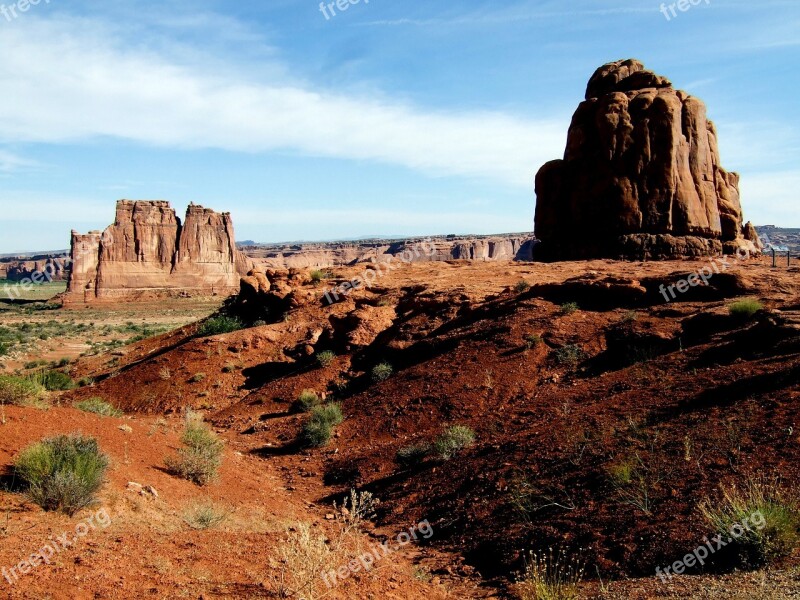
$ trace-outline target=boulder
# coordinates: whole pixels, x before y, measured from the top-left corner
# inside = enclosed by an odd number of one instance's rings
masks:
[[[672,87],[669,80],[645,69],[641,62],[631,59],[602,65],[589,80],[585,100],[578,107],[570,125],[564,158],[546,163],[536,175],[535,235],[539,242],[534,253],[539,260],[563,260],[605,258],[643,260],[715,255],[740,251],[759,252],[761,245],[752,226],[744,227],[739,191],[739,176],[722,169],[717,143],[717,133],[702,101]]]

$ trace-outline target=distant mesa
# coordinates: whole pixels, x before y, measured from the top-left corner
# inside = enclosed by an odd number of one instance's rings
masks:
[[[715,126],[707,118],[704,102],[674,88],[669,80],[646,69],[641,62],[631,58],[600,66],[588,82],[586,97],[572,116],[564,158],[546,163],[536,176],[535,234],[539,242],[534,253],[537,260],[575,260],[601,258],[641,260],[731,254],[738,250],[759,251],[762,245],[751,223],[744,224],[739,191],[739,176],[721,168]]]
[[[167,201],[141,201],[121,200],[117,202],[115,223],[102,232],[94,231],[84,235],[73,230],[71,241],[71,269],[64,304],[154,299],[165,296],[196,295],[232,295],[238,292],[240,277],[251,268],[250,261],[236,248],[232,218],[227,212],[222,214],[195,204],[189,205],[183,224]]]

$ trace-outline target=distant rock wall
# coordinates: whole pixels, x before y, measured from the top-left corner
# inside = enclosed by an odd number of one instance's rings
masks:
[[[564,159],[546,163],[536,176],[535,235],[542,242],[536,249],[536,259],[555,260],[602,258],[646,259],[714,255],[746,249],[754,253],[761,245],[751,225],[744,226],[738,185],[740,177],[721,168],[716,129],[707,117],[705,103],[680,90],[675,90],[668,79],[646,70],[640,62],[633,59],[606,64],[595,72],[588,84],[585,101],[578,106],[570,125]]]
[[[231,295],[238,292],[240,276],[249,271],[250,263],[236,249],[232,219],[228,213],[221,214],[197,205],[189,205],[183,224],[167,201],[136,201],[122,200],[117,202],[115,223],[101,233],[96,231],[84,234],[73,231],[71,243],[71,272],[64,300],[65,304],[151,299],[166,295]]]
[[[13,281],[20,281],[35,278],[36,282],[51,281],[63,281],[67,279],[69,270],[68,261],[63,257],[44,257],[46,258],[13,259],[0,262],[0,279],[7,279]]]
[[[288,245],[273,245],[251,246],[242,249],[245,254],[263,268],[272,269],[310,268],[317,269],[366,263],[381,263],[404,255],[409,258],[408,262],[459,260],[493,261],[530,260],[533,235],[529,234],[500,234],[495,236],[476,236],[472,237],[440,236],[429,238],[418,238],[395,242],[380,240],[344,243],[337,242]],[[425,245],[426,251],[415,252],[415,246]]]

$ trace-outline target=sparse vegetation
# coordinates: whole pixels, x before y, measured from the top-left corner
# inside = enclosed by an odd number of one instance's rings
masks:
[[[310,278],[313,284],[318,284],[328,278],[328,274],[324,271],[320,270],[312,270],[310,273]]]
[[[15,471],[26,484],[26,495],[34,502],[46,510],[60,511],[71,516],[81,509],[94,503],[95,495],[102,485],[108,465],[108,458],[99,449],[97,441],[93,438],[76,435],[70,436],[63,435],[40,441],[22,451],[15,461]]]
[[[398,450],[396,456],[396,462],[403,467],[407,468],[411,468],[420,464],[430,455],[433,449],[431,444],[426,442],[420,443],[403,447]]]
[[[218,507],[209,501],[194,504],[187,509],[184,514],[184,521],[192,528],[198,530],[205,530],[213,528],[222,523],[228,518],[229,512]]]
[[[392,365],[388,363],[384,362],[377,365],[372,369],[371,377],[374,382],[381,382],[386,380],[390,378],[394,371]]]
[[[225,315],[219,315],[208,319],[202,323],[198,329],[198,337],[205,337],[223,334],[233,332],[244,328],[242,321],[236,317]]]
[[[38,373],[33,376],[47,391],[61,391],[74,389],[76,386],[75,382],[67,374],[57,370],[51,370]]]
[[[167,458],[166,463],[169,470],[176,475],[202,486],[207,484],[217,477],[218,470],[222,462],[224,444],[218,437],[202,420],[198,413],[188,412],[185,419],[185,426],[181,441],[184,447],[178,450],[177,456]]]
[[[191,383],[197,383],[201,382],[206,379],[206,374],[201,372],[199,373],[195,373],[190,380]]]
[[[638,455],[613,463],[606,471],[620,501],[624,504],[630,505],[649,515],[652,509],[651,480],[647,467]]]
[[[578,304],[574,302],[568,302],[561,305],[559,311],[561,315],[569,315],[574,313],[580,310],[580,308]]]
[[[37,381],[27,378],[2,375],[0,378],[0,404],[7,404],[43,408],[47,406],[44,401],[45,395],[45,388]]]
[[[450,460],[462,450],[470,447],[475,444],[476,436],[475,431],[466,426],[458,425],[447,427],[435,441],[433,447],[436,454],[441,460]]]
[[[542,336],[535,334],[530,334],[525,336],[526,348],[531,349],[537,346],[543,342]]]
[[[588,357],[585,351],[577,344],[570,344],[557,349],[553,353],[553,355],[557,364],[573,368],[577,367],[580,362],[584,361]]]
[[[713,531],[727,539],[733,537],[733,544],[737,552],[735,568],[756,568],[773,563],[789,555],[800,546],[800,504],[795,496],[776,482],[768,482],[761,480],[749,480],[742,487],[730,486],[721,486],[721,499],[705,499],[699,506],[700,512]]]
[[[526,561],[526,568],[519,581],[517,588],[520,600],[579,600],[579,586],[584,576],[585,564],[580,557],[569,557],[562,549],[555,553],[551,547],[547,552],[537,553],[531,552]]]
[[[322,401],[317,393],[312,390],[303,390],[292,404],[291,411],[297,413],[303,413],[310,412],[315,407],[320,405]]]
[[[115,407],[101,398],[97,397],[93,397],[88,399],[77,402],[74,405],[75,408],[82,411],[96,414],[107,417],[121,417],[124,413],[119,409]]]
[[[521,280],[514,285],[514,291],[518,293],[523,293],[527,291],[531,288],[531,284],[525,280]]]
[[[308,447],[320,447],[325,445],[330,441],[334,428],[344,420],[341,408],[338,404],[333,403],[327,405],[314,407],[311,412],[310,416],[304,425],[301,434],[301,440],[304,445]]]
[[[728,307],[730,315],[738,319],[747,320],[752,318],[755,314],[764,309],[763,304],[754,299],[744,299],[733,303]]]
[[[320,366],[324,368],[329,366],[332,364],[336,357],[335,353],[329,350],[328,350],[317,353],[316,358],[317,362]]]

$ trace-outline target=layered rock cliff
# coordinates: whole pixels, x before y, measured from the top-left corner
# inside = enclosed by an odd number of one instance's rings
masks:
[[[584,101],[578,106],[570,126],[564,159],[547,162],[537,174],[535,233],[540,242],[536,250],[536,259],[553,260],[600,258],[657,259],[732,253],[742,248],[754,253],[761,245],[751,225],[744,226],[738,186],[740,176],[722,169],[714,124],[707,118],[704,102],[674,88],[668,79],[645,69],[641,62],[631,59],[601,66],[590,79]]]
[[[197,205],[189,205],[183,224],[167,201],[136,201],[122,200],[117,203],[115,223],[102,232],[72,233],[71,258],[72,268],[64,303],[148,299],[164,295],[231,295],[238,291],[240,276],[246,273],[251,264],[236,249],[232,219],[228,213],[221,214]]]

